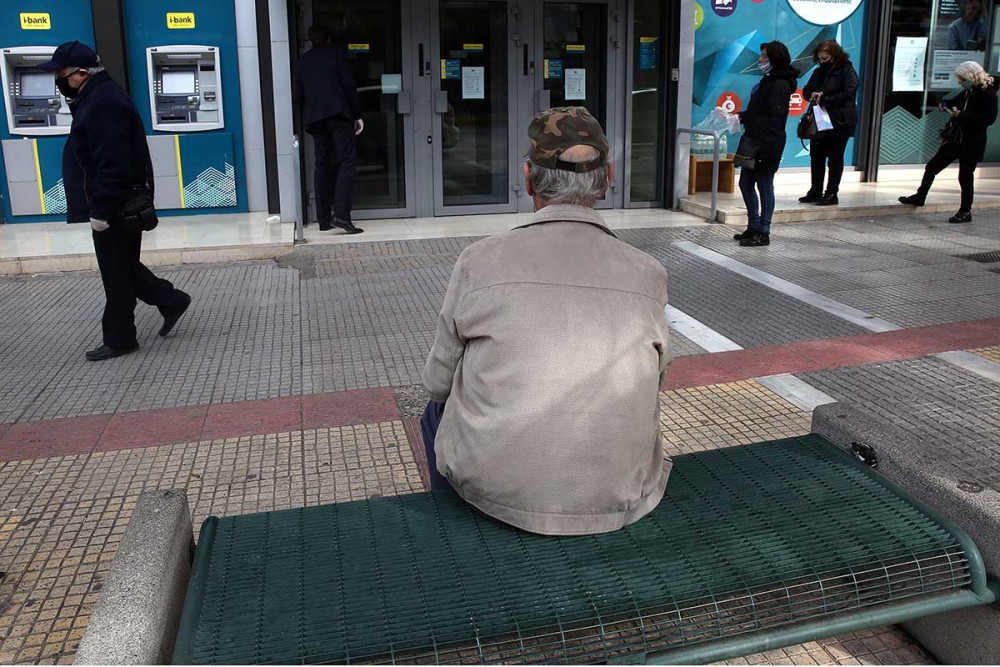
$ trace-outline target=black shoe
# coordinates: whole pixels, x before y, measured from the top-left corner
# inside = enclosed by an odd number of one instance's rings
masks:
[[[164,337],[169,334],[178,321],[184,314],[190,305],[191,301],[191,297],[188,294],[181,292],[184,302],[181,308],[173,313],[164,317],[164,321],[158,333],[159,337]]]
[[[740,233],[734,234],[733,239],[739,241],[748,238],[753,235],[754,231],[753,233],[749,228]]]
[[[972,221],[971,211],[966,211],[960,210],[947,221],[950,223],[956,224],[963,223],[967,223]]]
[[[925,202],[925,198],[917,194],[907,196],[903,196],[898,198],[899,202],[905,205],[920,207],[924,206]]]
[[[85,353],[86,359],[90,361],[98,361],[110,359],[129,354],[139,349],[138,344],[130,349],[118,350],[102,344],[102,345]]]
[[[747,238],[742,239],[739,244],[741,246],[746,247],[769,246],[769,234],[754,233]]]
[[[349,234],[358,234],[363,232],[364,230],[353,225],[351,221],[342,219],[334,216],[332,223],[334,226],[344,230]]]
[[[839,200],[836,193],[830,194],[830,193],[825,194],[814,203],[818,206],[835,206],[839,204]]]
[[[330,231],[333,227],[331,218],[327,218],[318,220],[319,231]]]
[[[812,191],[810,191],[804,196],[799,198],[798,201],[801,203],[813,203],[819,201],[821,198],[821,193]]]

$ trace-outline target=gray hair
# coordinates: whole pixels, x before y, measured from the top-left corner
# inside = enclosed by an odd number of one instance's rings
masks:
[[[608,186],[608,164],[588,172],[581,173],[549,168],[540,166],[529,160],[530,168],[529,177],[532,188],[539,198],[548,204],[571,204],[592,207],[605,196]],[[566,162],[578,163],[588,162],[597,158],[597,149],[592,147],[590,151],[571,152],[560,157]]]

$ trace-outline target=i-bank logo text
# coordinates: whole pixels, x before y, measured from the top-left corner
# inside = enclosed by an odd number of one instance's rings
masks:
[[[51,24],[50,15],[47,13],[20,13],[21,30],[51,30]]]
[[[195,21],[195,13],[168,13],[166,16],[168,29],[194,29],[196,24]]]
[[[733,14],[737,6],[737,0],[712,0],[712,8],[717,15],[721,17],[727,17]]]

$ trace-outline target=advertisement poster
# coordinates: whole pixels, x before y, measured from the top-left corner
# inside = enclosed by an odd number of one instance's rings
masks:
[[[702,11],[696,7],[695,58],[692,82],[692,123],[697,123],[710,115],[716,106],[745,108],[750,99],[752,90],[762,80],[758,64],[761,44],[778,39],[788,46],[794,67],[799,71],[797,89],[805,86],[816,65],[813,57],[816,46],[824,40],[835,39],[846,51],[863,82],[868,74],[865,61],[865,36],[874,34],[865,27],[866,4],[871,0],[739,0],[729,3],[719,0],[695,0]],[[787,140],[781,167],[807,167],[809,163],[808,147],[794,140],[798,118],[791,112],[786,125]],[[854,139],[848,145],[846,156],[847,164],[855,164]],[[802,99],[795,99],[792,109],[796,112],[803,107]],[[861,107],[859,90],[858,100],[859,114],[868,111]]]
[[[586,100],[586,69],[580,68],[567,68],[565,71],[565,100]]]
[[[934,50],[933,55],[929,90],[936,91],[948,91],[958,87],[958,82],[954,72],[955,68],[963,62],[972,60],[984,65],[985,53],[977,51],[949,50]]]
[[[462,67],[462,100],[480,100],[485,99],[485,68],[481,66],[476,67]]]
[[[923,91],[925,84],[924,75],[928,37],[897,37],[893,67],[893,83],[892,88],[893,92]]]

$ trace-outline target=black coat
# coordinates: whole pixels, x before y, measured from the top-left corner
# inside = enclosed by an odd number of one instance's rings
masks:
[[[987,129],[997,121],[998,109],[998,101],[996,89],[990,85],[985,87],[975,87],[965,92],[957,99],[945,103],[948,108],[965,109],[957,116],[962,128],[962,138],[959,155],[960,159],[973,160],[979,162],[984,159],[987,142]]]
[[[85,205],[90,217],[114,224],[120,208],[131,195],[135,186],[144,184],[153,192],[153,171],[144,126],[133,102],[121,87],[104,71],[93,75],[70,105],[73,118],[68,145],[76,160],[70,160],[64,155],[64,181],[68,201],[72,207],[71,217],[82,217]]]
[[[303,118],[307,131],[315,124],[328,118],[338,118],[353,121],[361,118],[361,106],[352,69],[343,46],[328,43],[315,45],[298,59],[293,84],[293,99],[303,110]]]
[[[839,66],[826,68],[821,66],[815,69],[803,91],[803,95],[808,100],[814,92],[822,92],[823,96],[820,104],[829,114],[835,130],[852,136],[858,119],[856,102],[859,78],[852,64],[848,61]]]
[[[777,172],[786,143],[786,126],[791,95],[796,89],[798,70],[790,68],[782,71],[773,71],[763,77],[759,85],[752,94],[745,110],[739,114],[744,130],[744,136],[759,143],[760,147],[756,155],[757,163],[757,170],[764,172]]]

